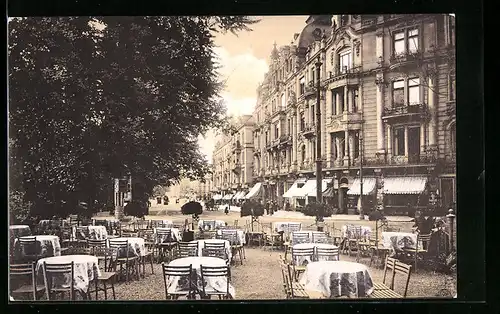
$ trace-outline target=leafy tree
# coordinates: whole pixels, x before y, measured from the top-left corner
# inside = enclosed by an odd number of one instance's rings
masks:
[[[184,215],[192,215],[193,218],[198,219],[199,215],[201,215],[203,211],[203,206],[198,202],[194,201],[190,201],[181,206],[181,213]]]
[[[146,215],[148,214],[148,208],[147,203],[141,200],[133,200],[133,201],[127,204],[124,209],[124,214],[127,216],[133,216],[138,218],[142,218]]]
[[[12,190],[25,191],[25,199],[33,203],[33,211],[50,216],[54,213],[63,216],[75,210],[79,201],[85,201],[92,212],[108,203],[113,178],[130,173],[135,181],[141,183],[143,191],[133,194],[141,199],[151,194],[155,185],[178,181],[182,177],[203,179],[209,168],[197,145],[197,136],[210,129],[224,126],[224,108],[218,94],[222,86],[217,77],[217,67],[213,60],[213,31],[245,31],[253,21],[246,16],[231,17],[103,17],[25,18],[11,20],[9,24],[9,151],[17,161],[10,166],[18,171],[10,177]]]
[[[259,202],[252,200],[247,200],[242,204],[240,214],[241,217],[250,216],[253,218],[259,217],[264,215],[265,210],[263,205]]]
[[[312,216],[316,217],[316,222],[320,222],[324,221],[324,217],[330,217],[333,213],[333,209],[326,204],[313,202],[306,205],[302,211],[302,213],[303,213],[308,216]]]

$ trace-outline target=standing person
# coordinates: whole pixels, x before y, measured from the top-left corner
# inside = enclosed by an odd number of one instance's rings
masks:
[[[224,211],[227,216],[229,212],[229,206],[226,206]]]
[[[269,200],[268,203],[267,201],[265,207],[266,211],[266,214],[269,215],[270,204]]]

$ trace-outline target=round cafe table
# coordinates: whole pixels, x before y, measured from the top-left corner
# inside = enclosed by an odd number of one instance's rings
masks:
[[[111,243],[115,242],[128,240],[128,252],[124,252],[124,250],[119,250],[118,252],[118,256],[120,257],[124,257],[128,255],[126,254],[130,254],[127,256],[145,256],[146,254],[145,240],[143,238],[135,237],[119,237],[117,238],[113,238],[108,240],[110,244]]]
[[[10,225],[9,228],[10,234],[13,240],[14,239],[18,237],[27,236],[31,235],[31,230],[29,226],[27,225]]]
[[[101,274],[98,265],[98,258],[90,255],[67,255],[63,256],[60,256],[44,258],[39,260],[36,265],[37,273],[37,279],[43,286],[43,263],[52,264],[64,264],[74,262],[74,278],[73,276],[75,290],[76,290],[85,295],[88,290],[91,281],[101,276]],[[53,281],[56,286],[69,287],[69,279],[65,276],[60,276],[54,275]]]
[[[221,230],[217,230],[217,233],[215,233],[219,236],[222,236],[223,233],[227,233],[232,232],[230,233],[236,232],[237,237],[238,241],[238,244],[242,245],[246,244],[246,235],[244,231],[239,229],[223,229]]]
[[[316,250],[317,248],[326,249],[338,249],[338,247],[334,245],[321,243],[299,243],[301,244],[296,244],[291,248],[296,249],[313,249],[316,255]],[[294,260],[295,265],[305,265],[310,263],[313,262],[309,256],[291,256]],[[322,256],[320,261],[327,260],[326,257]],[[337,257],[336,261],[337,259],[338,261],[338,255]]]
[[[58,236],[50,235],[36,235],[34,236],[30,236],[20,237],[20,239],[27,239],[35,237],[36,241],[40,243],[39,250],[37,253],[38,256],[42,257],[61,256],[61,251],[60,240]],[[21,251],[19,242],[15,239],[14,246],[16,254],[16,258],[21,258],[26,256],[27,252]],[[30,252],[29,255],[33,255],[35,252]],[[26,251],[29,248],[25,248]]]
[[[193,281],[196,282],[195,288],[197,289],[199,294],[201,295],[203,291],[202,285],[204,284],[201,279],[201,265],[206,266],[226,266],[226,262],[220,258],[210,257],[187,257],[173,260],[169,264],[169,266],[192,266],[193,274]],[[226,292],[227,286],[227,277],[207,277],[206,280],[205,290],[214,290],[220,292]],[[181,290],[188,290],[188,282],[178,277],[170,277],[167,284],[168,285],[167,289],[170,294]],[[229,283],[229,293],[233,299],[235,295],[235,288]]]
[[[88,227],[89,239],[96,240],[103,240],[107,239],[108,235],[108,233],[106,227],[101,225],[89,225]]]
[[[156,227],[158,228],[154,228],[154,238],[156,242],[157,240],[157,231],[165,231],[170,230],[171,232],[171,238],[169,239],[168,240],[166,236],[162,236],[162,237],[161,241],[164,242],[170,242],[168,241],[178,242],[182,241],[182,235],[179,229],[178,228],[168,227]]]
[[[400,232],[382,232],[382,245],[386,248],[391,248],[396,251],[399,251],[405,249],[415,249],[417,240],[417,234],[412,233]]]
[[[373,283],[370,274],[366,265],[358,263],[343,261],[320,261],[309,263],[306,267],[305,271],[300,278],[299,282],[304,285],[306,290],[317,291],[330,298],[345,296],[350,298],[365,297],[369,296],[373,291]]]

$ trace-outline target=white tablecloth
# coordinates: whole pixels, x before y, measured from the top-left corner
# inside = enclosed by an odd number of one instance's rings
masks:
[[[296,249],[308,249],[312,248],[316,255],[316,248],[329,249],[333,249],[338,248],[337,246],[329,244],[317,243],[299,243],[301,244],[296,244],[291,248]],[[307,264],[312,262],[311,258],[310,257],[302,256],[292,256],[295,265],[307,265]],[[324,257],[320,257],[320,261],[327,260],[326,257],[322,256]],[[338,256],[337,259],[338,261]]]
[[[225,266],[226,264],[224,260],[212,257],[188,257],[173,260],[168,264],[171,266],[187,266],[191,265],[196,277],[195,282],[196,282],[196,286],[200,293],[204,290],[202,287],[203,283],[201,279],[201,269],[200,265],[209,266]],[[227,286],[227,279],[224,277],[210,277],[205,279],[207,282],[205,288],[207,291],[213,290],[221,292],[226,292]],[[171,277],[169,280],[167,290],[171,293],[181,290],[187,290],[187,282],[183,281],[178,277]],[[229,283],[229,290],[230,294],[234,299],[235,293],[235,288]]]
[[[417,234],[412,233],[398,232],[382,232],[382,245],[387,248],[391,248],[395,250],[401,250],[405,248],[415,249],[417,240]]]
[[[40,250],[37,254],[41,257],[61,256],[61,251],[60,240],[58,236],[50,235],[35,235],[36,239],[40,244]],[[16,239],[14,243],[15,251],[20,253],[22,256],[16,255],[19,257],[25,256],[26,252],[19,252],[19,245],[17,239]],[[34,236],[26,236],[24,237],[20,237],[20,239],[28,239]]]
[[[224,230],[219,230],[217,231],[217,235],[222,236],[222,233],[225,232],[229,231],[232,232],[236,231],[237,237],[237,238],[239,242],[238,244],[242,244],[240,245],[246,244],[246,238],[245,233],[243,230],[237,229],[222,229]]]
[[[229,242],[229,241],[221,239],[205,239],[201,240],[197,240],[189,242],[191,243],[198,243],[198,256],[202,257],[202,250],[205,246],[205,243],[215,243],[217,244],[224,243],[225,251],[230,261],[232,257],[231,246]]]
[[[274,222],[273,225],[273,232],[279,232],[281,231],[286,232],[290,232],[297,231],[301,230],[302,226],[303,225],[299,222]]]
[[[43,262],[50,264],[61,264],[74,262],[74,288],[82,292],[87,292],[90,282],[101,275],[98,265],[98,261],[97,257],[88,255],[67,255],[65,256],[59,256],[40,259],[37,264],[37,277],[43,285]],[[69,287],[69,278],[60,276],[54,276],[54,281],[56,286]]]
[[[157,240],[157,231],[165,231],[170,230],[171,232],[171,239],[167,239],[166,236],[163,236],[162,238],[162,242],[169,241],[178,242],[182,240],[182,235],[180,230],[176,228],[166,228],[161,227],[157,228],[154,228],[154,235],[155,243]]]
[[[299,282],[304,285],[305,289],[320,292],[329,298],[333,298],[341,296],[346,296],[352,298],[369,296],[373,291],[373,283],[369,272],[367,266],[357,263],[342,261],[321,261],[319,262],[313,262],[308,264],[305,271],[300,278]]]
[[[89,234],[89,239],[96,240],[103,240],[107,239],[108,234],[105,226],[88,226]]]
[[[108,240],[110,244],[111,243],[117,241],[121,241],[128,240],[129,256],[133,255],[134,256],[143,256],[147,253],[145,245],[145,241],[143,238],[133,237],[122,237],[120,238],[113,238]],[[119,253],[118,253],[120,257],[125,256],[127,256],[125,252],[120,251]]]
[[[367,237],[369,237],[372,231],[370,226],[358,226],[348,225],[344,225],[342,228],[342,237],[345,238],[352,238],[351,233],[353,232],[354,228],[361,227],[361,230],[362,236]]]
[[[220,220],[199,220],[198,223],[198,227],[203,229],[204,230],[212,230],[218,228],[223,227],[227,224],[224,221]]]

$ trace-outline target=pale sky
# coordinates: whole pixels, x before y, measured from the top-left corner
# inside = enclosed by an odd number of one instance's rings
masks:
[[[258,85],[263,79],[265,74],[268,70],[268,61],[275,41],[278,46],[290,44],[294,33],[300,33],[305,26],[305,22],[308,16],[259,16],[260,22],[251,26],[252,32],[239,32],[236,36],[231,33],[217,35],[215,42],[217,46],[216,51],[219,58],[221,80],[226,80],[226,86],[222,94],[226,105],[228,114],[233,115],[252,114],[256,101],[256,90]],[[209,132],[204,138],[200,136],[199,141],[201,150],[211,162],[215,142],[215,132]]]

